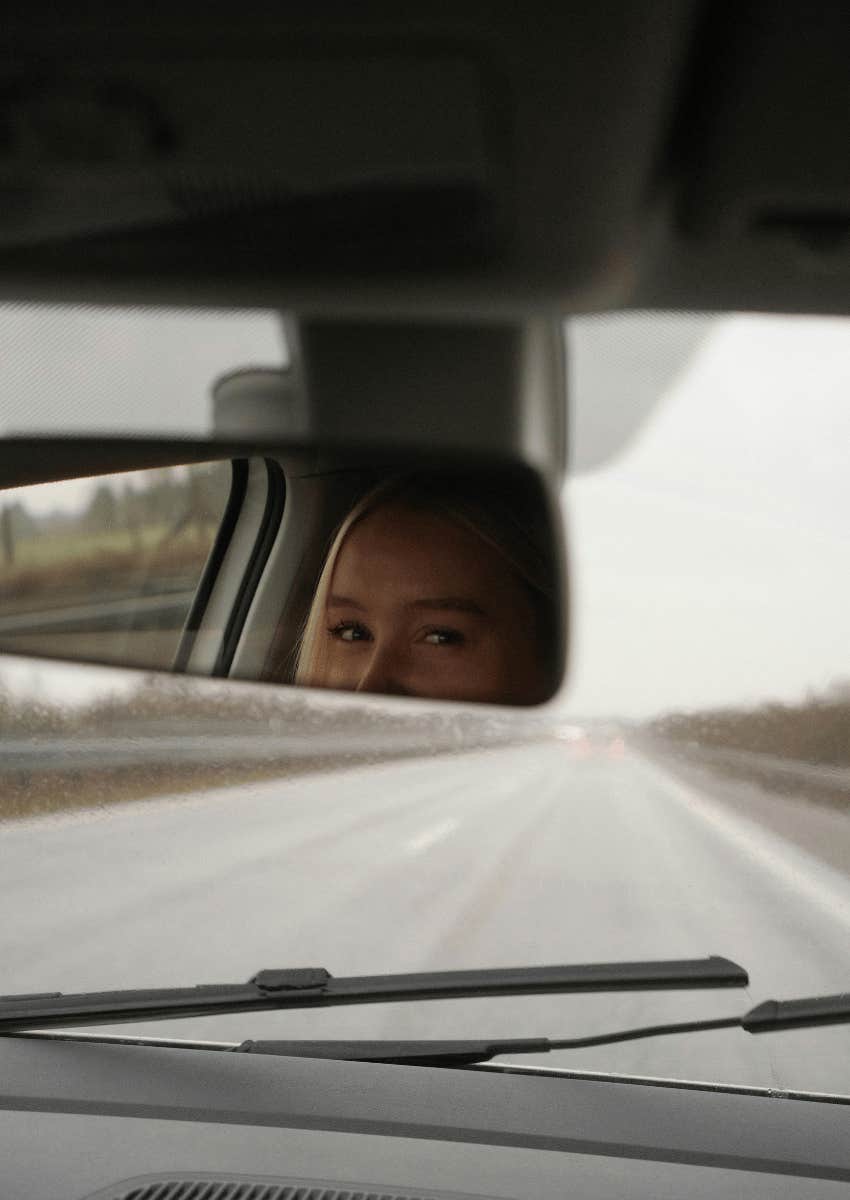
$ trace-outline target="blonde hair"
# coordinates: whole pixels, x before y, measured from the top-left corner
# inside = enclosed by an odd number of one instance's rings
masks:
[[[321,669],[322,634],[330,588],[339,553],[352,529],[368,515],[391,503],[415,512],[425,512],[443,517],[473,533],[504,559],[507,566],[529,593],[537,625],[536,633],[541,655],[551,656],[551,670],[556,671],[559,623],[556,609],[558,597],[557,566],[547,548],[545,531],[548,524],[540,494],[531,495],[520,483],[506,496],[506,480],[430,473],[397,476],[372,489],[356,503],[333,534],[296,653],[295,682],[309,686]]]

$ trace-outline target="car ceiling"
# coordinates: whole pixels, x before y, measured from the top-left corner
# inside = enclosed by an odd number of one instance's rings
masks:
[[[8,298],[273,306],[361,313],[515,313],[541,308],[580,312],[625,307],[843,312],[850,310],[850,71],[850,24],[844,4],[793,0],[569,2],[317,3],[309,6],[217,3],[94,3],[57,6],[36,1],[6,13],[0,83],[0,293]]]

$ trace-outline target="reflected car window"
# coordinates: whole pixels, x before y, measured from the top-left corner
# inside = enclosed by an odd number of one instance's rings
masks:
[[[169,667],[227,502],[232,481],[229,461],[139,471],[43,484],[0,492],[0,650],[127,663],[153,668]]]

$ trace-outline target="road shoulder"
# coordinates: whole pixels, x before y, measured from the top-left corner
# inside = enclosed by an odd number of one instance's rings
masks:
[[[783,795],[755,783],[734,778],[714,767],[710,768],[680,757],[667,756],[656,749],[649,751],[643,748],[643,752],[667,772],[722,806],[775,833],[846,876],[850,877],[850,810],[815,802],[802,795]]]

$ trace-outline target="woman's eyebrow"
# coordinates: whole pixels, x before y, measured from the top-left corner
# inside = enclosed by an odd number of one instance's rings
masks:
[[[329,606],[352,608],[361,611],[366,611],[365,606],[352,598],[344,596],[334,595],[330,595],[327,602]]]
[[[436,597],[419,599],[411,602],[410,606],[419,609],[424,609],[448,611],[458,611],[484,617],[487,613],[478,602],[470,598],[456,597]]]

